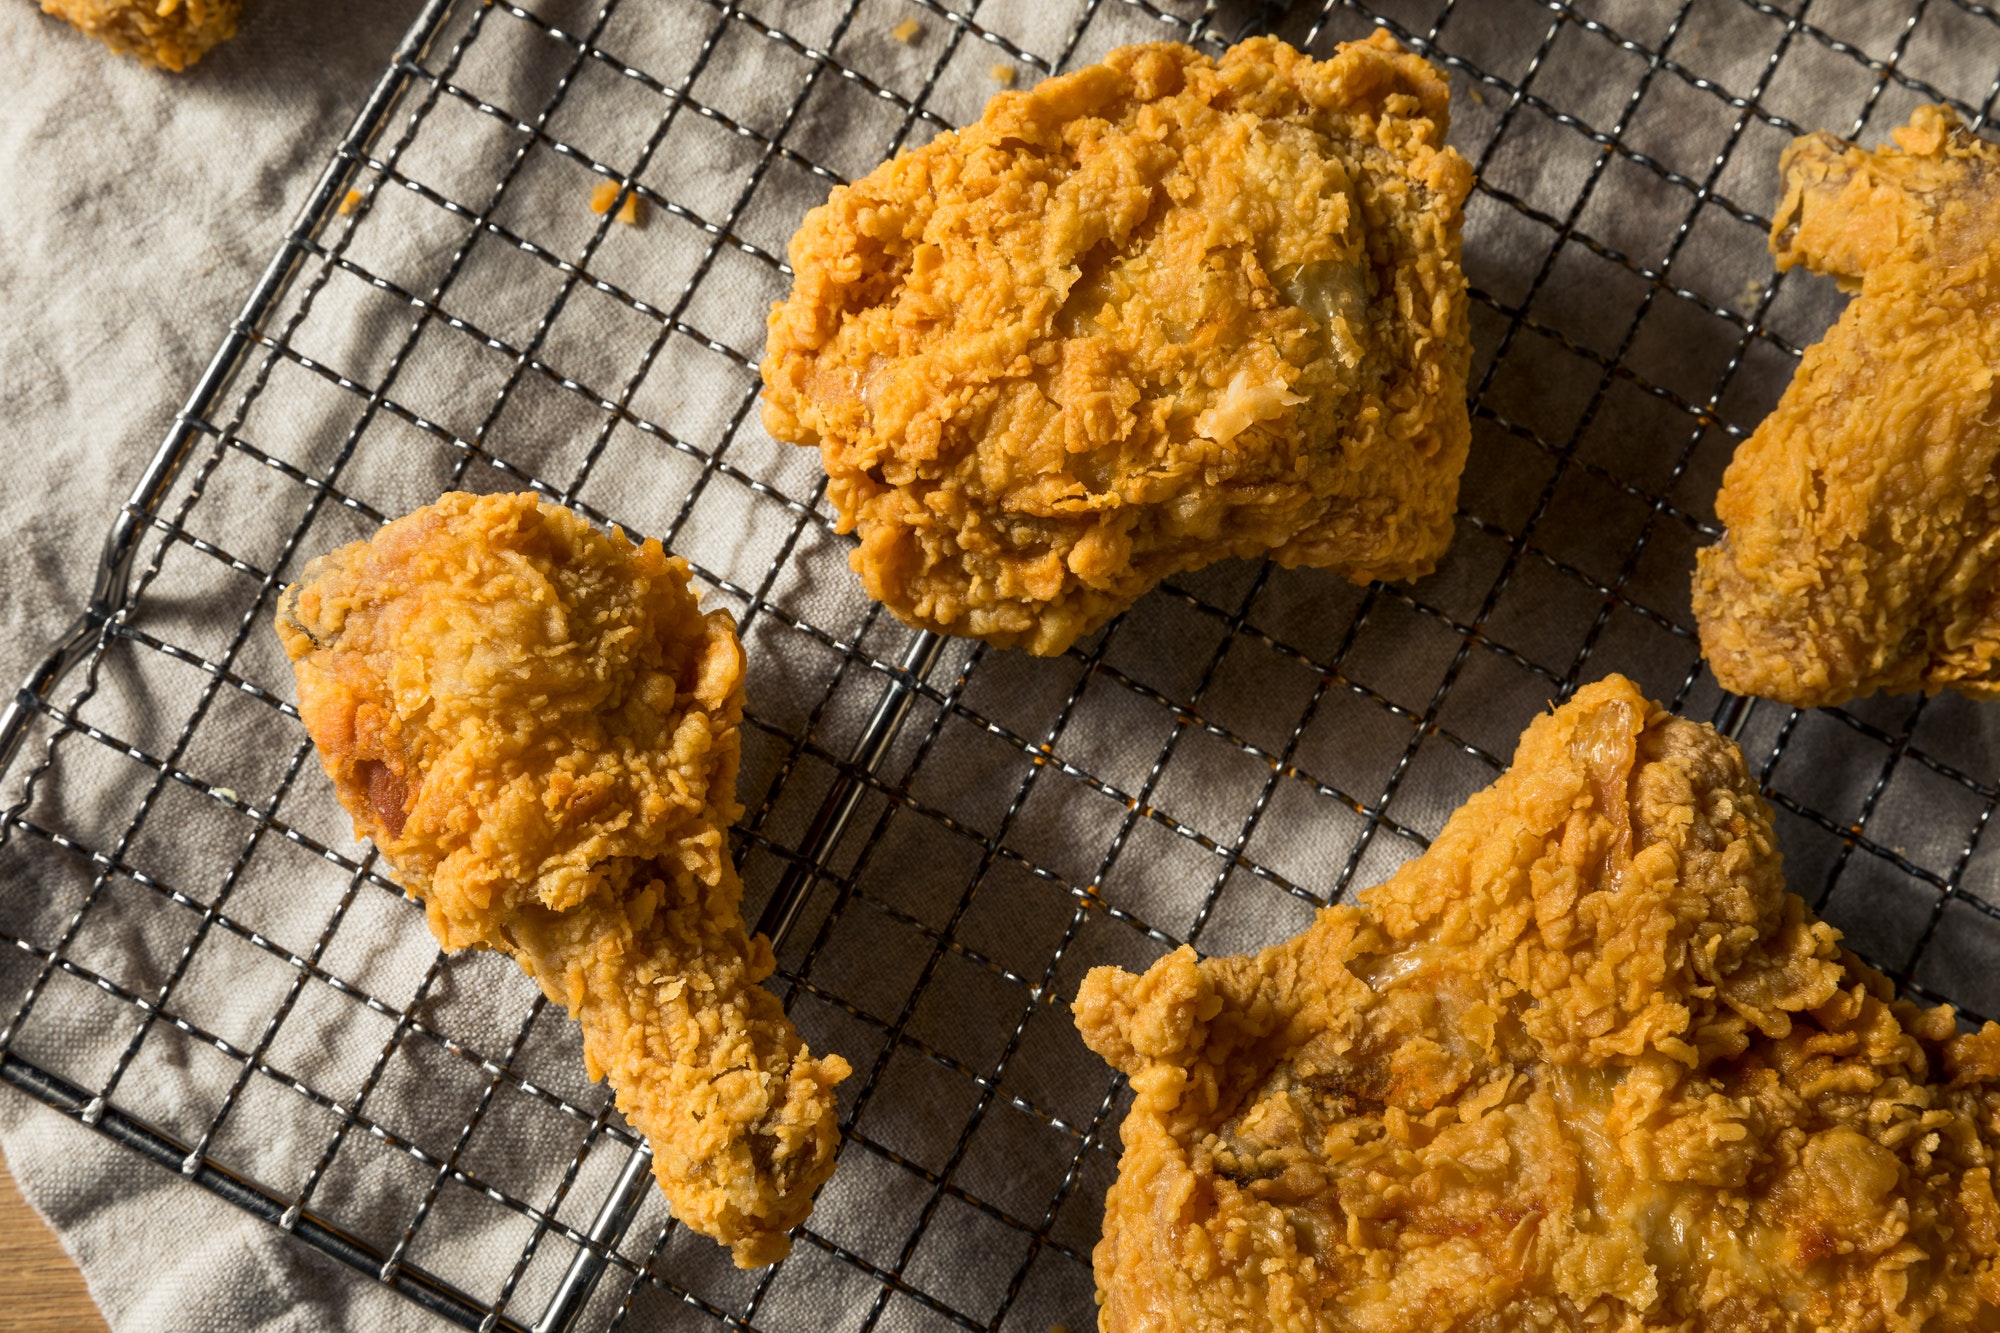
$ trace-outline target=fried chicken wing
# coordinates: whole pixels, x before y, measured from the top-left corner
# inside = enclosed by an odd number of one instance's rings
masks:
[[[1118,48],[1100,64],[991,101],[979,122],[896,158],[810,212],[789,247],[795,287],[769,317],[763,421],[776,438],[819,448],[842,529],[861,533],[852,561],[868,592],[909,624],[1052,655],[1126,607],[1162,578],[1233,556],[1328,568],[1359,582],[1428,574],[1448,543],[1470,433],[1464,399],[1470,345],[1458,231],[1471,168],[1445,142],[1449,87],[1434,69],[1381,33],[1318,62],[1273,39],[1250,39],[1215,61],[1173,43]]]
[[[1888,147],[1869,151],[1824,133],[1798,138],[1783,157],[1784,195],[1770,241],[1779,265],[1833,275],[1857,295],[1822,341],[1806,350],[1792,383],[1772,413],[1736,452],[1715,504],[1726,537],[1699,553],[1693,596],[1704,651],[1723,687],[1804,707],[1833,705],[1862,694],[1952,688],[1981,699],[2000,694],[2000,409],[1993,390],[2000,361],[2000,146],[1970,136],[1947,107],[1921,107]]]
[[[684,561],[666,558],[657,540],[636,546],[532,495],[451,495],[311,564],[282,600],[275,626],[295,666],[301,715],[358,834],[374,840],[446,949],[501,949],[579,1020],[590,1077],[609,1077],[619,1108],[653,1145],[656,1175],[676,1215],[751,1267],[782,1257],[833,1162],[838,1136],[833,1088],[850,1071],[839,1055],[811,1057],[763,980],[774,967],[768,940],[746,936],[725,830],[741,812],[734,799],[743,699],[743,654],[727,612],[700,613]]]
[[[1838,944],[1839,935],[1784,889],[1768,811],[1736,748],[1710,728],[1670,716],[1616,676],[1588,687],[1524,733],[1511,771],[1456,812],[1431,848],[1353,906],[1328,907],[1302,935],[1254,956],[1199,960],[1185,947],[1138,976],[1103,967],[1088,975],[1074,1006],[1085,1041],[1130,1077],[1134,1101],[1095,1263],[1105,1333],[1281,1330],[1320,1333],[1677,1329],[1781,1333],[2000,1329],[2000,1214],[1991,1177],[2000,1131],[2000,1024],[1961,1036],[1949,1008],[1917,1009]]]
[[[195,63],[212,48],[235,34],[242,0],[40,0],[42,11],[62,19],[121,54],[132,55],[148,66],[180,72]]]

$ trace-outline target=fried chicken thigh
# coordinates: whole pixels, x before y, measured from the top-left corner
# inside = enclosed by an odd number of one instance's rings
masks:
[[[2000,694],[2000,404],[1994,388],[2000,361],[2000,146],[1970,136],[1947,107],[1921,107],[1891,146],[1871,151],[1823,133],[1796,139],[1783,159],[1784,194],[1770,239],[1780,269],[1803,265],[1859,293],[1822,341],[1808,349],[1779,405],[1735,454],[1715,505],[1728,534],[1699,555],[1693,596],[1704,651],[1724,688],[1804,707],[1833,705],[1862,694],[1952,688],[1981,699]]]
[[[1784,887],[1768,811],[1736,748],[1708,727],[1672,717],[1616,676],[1588,687],[1524,733],[1511,770],[1454,815],[1431,848],[1353,906],[1328,907],[1302,935],[1255,956],[1199,960],[1185,947],[1138,976],[1103,967],[1088,975],[1074,1007],[1085,1041],[1130,1077],[1134,1098],[1095,1263],[1105,1333],[1280,1330],[1320,1333],[1676,1329],[1781,1333],[2000,1329],[2000,1212],[1991,1178],[2000,1129],[2000,1024],[1962,1036],[1950,1011],[1903,1003]]]
[[[451,495],[311,564],[282,600],[275,626],[295,666],[301,715],[358,834],[374,841],[446,947],[503,950],[580,1021],[590,1077],[609,1077],[620,1109],[653,1146],[657,1178],[676,1215],[751,1267],[781,1258],[833,1163],[838,1136],[833,1088],[849,1071],[839,1055],[809,1056],[776,998],[758,985],[774,968],[768,940],[746,936],[726,830],[741,811],[734,798],[743,700],[743,654],[727,612],[699,612],[685,563],[528,495]]]
[[[810,213],[789,247],[795,287],[769,319],[763,421],[776,438],[819,448],[842,529],[861,533],[852,561],[868,592],[909,624],[1053,655],[1130,604],[1163,577],[1235,556],[1332,569],[1358,582],[1428,574],[1449,542],[1469,433],[1464,397],[1470,344],[1458,232],[1471,169],[1445,142],[1449,87],[1433,68],[1380,33],[1318,62],[1273,39],[1250,39],[1215,61],[1173,43],[1118,48],[1100,64],[992,100],[979,122],[895,158]]]
[[[180,72],[193,64],[217,44],[235,35],[242,0],[40,0],[42,11],[62,19],[121,54],[132,55],[148,66]]]

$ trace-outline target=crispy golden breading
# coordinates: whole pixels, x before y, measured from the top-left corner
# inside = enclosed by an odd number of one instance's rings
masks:
[[[43,12],[60,17],[84,33],[98,39],[118,53],[132,55],[148,66],[179,71],[193,64],[217,44],[235,35],[242,0],[40,0]]]
[[[1736,748],[1708,727],[1671,717],[1615,675],[1586,689],[1524,733],[1512,770],[1458,811],[1431,848],[1353,906],[1328,908],[1302,935],[1255,956],[1200,961],[1185,947],[1138,976],[1100,967],[1087,977],[1074,1007],[1085,1041],[1130,1077],[1135,1099],[1095,1261],[1106,1333],[1284,1330],[1351,1333],[1673,1329],[1783,1333],[2000,1329],[2000,1216],[1991,1173],[2000,1138],[2000,1024],[1959,1036],[1951,1012],[1903,1003],[1784,887],[1768,811]]]
[[[1970,136],[1946,106],[1920,108],[1890,146],[1869,152],[1825,133],[1798,138],[1783,157],[1784,194],[1770,241],[1780,269],[1802,264],[1860,291],[1831,331],[1805,353],[1791,386],[1727,469],[1715,511],[1728,530],[1722,542],[1699,553],[1693,595],[1704,650],[1723,687],[1804,707],[1833,705],[1861,694],[1952,688],[1982,699],[2000,694],[2000,408],[1993,389],[2000,360],[2000,146]]]
[[[743,698],[742,650],[727,612],[699,613],[684,561],[666,558],[657,540],[637,546],[533,495],[451,495],[311,564],[283,598],[275,625],[296,670],[301,715],[359,835],[371,838],[424,909],[444,947],[506,951],[581,1023],[587,1072],[610,1079],[620,1109],[653,1145],[656,1175],[676,1215],[751,1267],[781,1258],[833,1163],[838,1136],[833,1088],[850,1071],[839,1055],[809,1056],[776,998],[758,985],[774,968],[768,940],[746,937],[725,830],[741,812],[734,798]]]
[[[991,101],[979,122],[891,161],[810,212],[788,251],[796,283],[769,319],[764,420],[774,437],[819,447],[842,528],[861,532],[852,560],[868,591],[909,624],[1057,654],[1167,576],[1234,556],[1329,568],[1359,582],[1427,574],[1448,544],[1469,433],[1464,397],[1470,346],[1458,232],[1471,169],[1444,141],[1449,87],[1431,67],[1380,32],[1317,63],[1275,39],[1250,39],[1215,61],[1172,43],[1119,48],[1100,64]]]

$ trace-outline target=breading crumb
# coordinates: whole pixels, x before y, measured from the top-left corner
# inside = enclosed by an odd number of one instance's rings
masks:
[[[890,35],[900,42],[906,45],[914,44],[923,31],[922,25],[915,18],[907,18],[890,30]]]
[[[621,187],[619,182],[606,180],[593,187],[590,202],[591,211],[601,215],[610,210],[616,200]],[[616,221],[631,226],[640,226],[643,222],[642,200],[635,191],[627,195],[617,214]]]
[[[357,189],[349,189],[345,194],[338,208],[338,212],[343,216],[352,214],[363,200],[363,194]]]
[[[1017,70],[1012,65],[996,63],[989,68],[988,75],[993,82],[1004,87],[1011,87],[1015,84],[1017,77]]]

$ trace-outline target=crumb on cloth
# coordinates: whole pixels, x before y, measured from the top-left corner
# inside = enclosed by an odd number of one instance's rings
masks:
[[[612,209],[621,188],[619,182],[607,180],[594,187],[590,201],[591,212],[598,214],[604,214]],[[628,193],[616,216],[616,221],[629,226],[640,226],[643,220],[642,201],[636,193]]]

